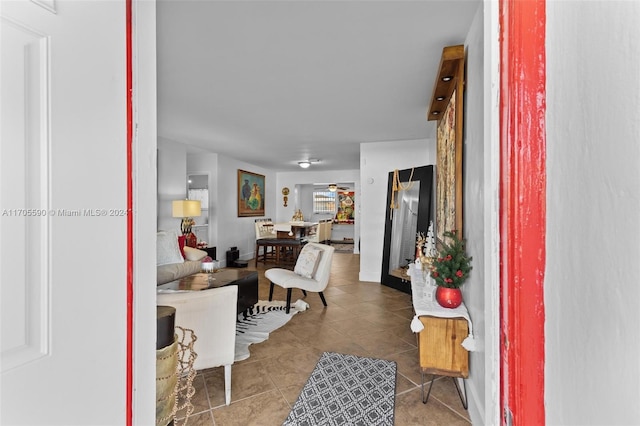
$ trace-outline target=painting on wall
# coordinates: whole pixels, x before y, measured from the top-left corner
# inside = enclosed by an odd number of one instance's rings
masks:
[[[341,224],[355,224],[355,192],[339,192],[337,196],[338,196],[338,210],[336,214],[334,219],[334,223]]]
[[[265,216],[265,176],[258,174],[238,169],[238,217],[261,216]]]
[[[438,122],[437,131],[437,158],[436,179],[437,183],[436,206],[436,238],[442,242],[444,231],[459,230],[456,216],[457,210],[456,206],[457,196],[456,190],[457,176],[456,160],[457,156],[456,147],[456,134],[455,115],[456,109],[455,96],[452,96],[448,106],[442,119]]]

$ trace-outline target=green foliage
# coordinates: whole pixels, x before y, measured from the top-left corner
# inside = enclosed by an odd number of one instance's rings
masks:
[[[467,279],[472,268],[471,263],[472,257],[467,256],[465,249],[465,242],[456,235],[456,231],[446,231],[443,235],[445,239],[439,252],[437,258],[433,259],[430,270],[430,274],[435,280],[438,286],[450,288],[459,288]],[[447,239],[451,240],[451,243],[446,243]]]

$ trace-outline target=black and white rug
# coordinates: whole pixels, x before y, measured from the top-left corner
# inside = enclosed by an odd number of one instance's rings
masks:
[[[253,307],[252,313],[249,317],[239,313],[236,325],[235,361],[240,361],[249,358],[250,354],[249,350],[249,346],[254,343],[259,343],[267,340],[270,333],[286,324],[296,313],[306,310],[309,304],[301,300],[297,300],[291,307],[289,315],[285,311],[286,301],[259,301]]]
[[[397,367],[395,362],[386,360],[348,355],[324,351],[283,425],[299,426],[332,425],[359,425],[363,426],[382,425],[394,425],[395,388]]]

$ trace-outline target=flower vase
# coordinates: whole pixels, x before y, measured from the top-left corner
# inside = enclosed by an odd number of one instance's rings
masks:
[[[453,309],[461,305],[462,301],[462,291],[458,288],[450,288],[438,286],[436,293],[436,300],[441,307]]]

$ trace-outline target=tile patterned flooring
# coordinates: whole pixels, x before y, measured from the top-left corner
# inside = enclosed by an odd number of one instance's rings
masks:
[[[232,366],[232,404],[224,406],[224,384],[222,367],[199,371],[194,382],[196,393],[192,398],[194,411],[187,421],[188,425],[224,426],[243,425],[282,425],[322,352],[329,351],[380,358],[396,361],[398,366],[395,408],[395,425],[470,425],[469,415],[462,405],[451,378],[436,378],[428,404],[421,403],[420,378],[415,334],[409,329],[413,314],[410,296],[380,284],[358,281],[359,255],[335,252],[330,282],[324,293],[328,304],[325,309],[317,293],[309,293],[305,299],[311,308],[295,315],[287,324],[272,333],[266,342],[250,345],[251,357]],[[265,266],[259,263],[259,298],[265,301],[268,297],[269,283],[264,277]],[[286,291],[276,286],[273,300],[286,300]],[[293,290],[292,299],[304,298],[301,291]],[[255,269],[251,260],[249,269]]]

